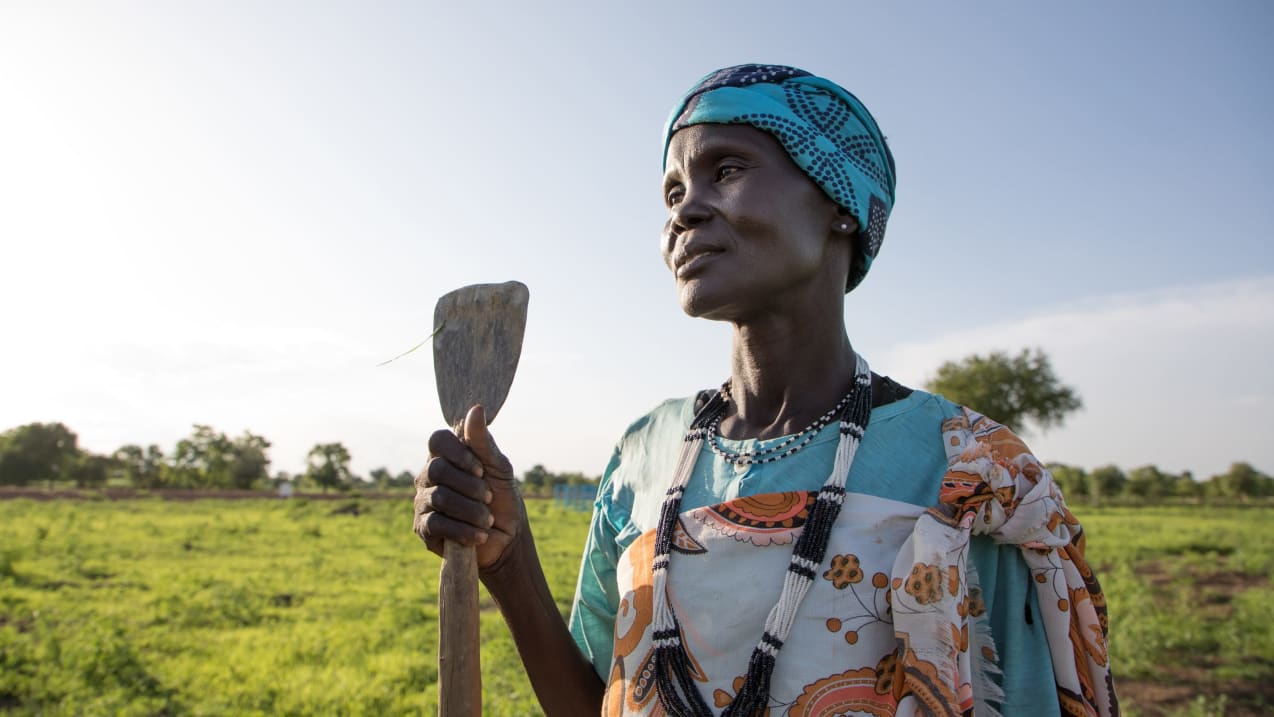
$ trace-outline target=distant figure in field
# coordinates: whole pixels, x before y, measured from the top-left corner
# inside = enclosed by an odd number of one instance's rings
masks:
[[[1105,599],[1084,558],[1084,535],[1044,467],[1010,431],[984,416],[874,372],[852,346],[845,325],[845,296],[865,278],[880,251],[894,200],[895,163],[879,126],[855,96],[826,79],[786,66],[741,65],[709,74],[677,102],[665,130],[663,194],[668,211],[660,248],[686,314],[732,325],[731,375],[718,389],[660,403],[622,435],[600,484],[570,620],[563,623],[546,584],[509,460],[497,448],[480,407],[469,411],[461,440],[445,429],[430,438],[431,460],[417,482],[415,531],[436,553],[447,538],[476,545],[482,581],[502,610],[542,706],[549,715],[911,715],[1111,715],[1119,713],[1107,657]],[[887,311],[889,307],[854,306],[854,312]]]

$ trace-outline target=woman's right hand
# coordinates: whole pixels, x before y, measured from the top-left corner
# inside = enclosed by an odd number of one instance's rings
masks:
[[[487,428],[483,410],[476,406],[467,413],[462,428],[463,441],[450,430],[436,431],[429,439],[430,463],[416,480],[415,531],[434,553],[442,554],[444,540],[455,540],[475,546],[480,577],[506,620],[542,708],[547,715],[600,714],[604,685],[588,660],[578,648],[555,603],[536,554],[532,535],[509,460],[500,452]]]
[[[486,425],[485,414],[481,406],[473,406],[463,420],[463,442],[452,430],[440,430],[431,435],[429,442],[430,460],[415,482],[416,486],[414,531],[434,553],[442,555],[444,539],[475,546],[479,572],[491,569],[527,534],[526,515],[515,481],[510,461],[500,452]]]

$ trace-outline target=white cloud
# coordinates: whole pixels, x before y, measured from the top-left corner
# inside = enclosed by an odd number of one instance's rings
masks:
[[[1191,470],[1200,478],[1225,470],[1231,462],[1245,460],[1267,472],[1274,472],[1274,441],[1270,441],[1265,409],[1274,395],[1274,377],[1269,361],[1274,352],[1274,276],[1094,298],[1018,321],[1000,321],[994,316],[1002,297],[980,303],[976,297],[965,297],[966,312],[953,318],[949,332],[932,340],[897,345],[880,359],[896,379],[919,387],[943,361],[995,350],[1014,352],[1031,345],[1044,348],[1061,380],[1078,388],[1086,408],[1068,420],[1065,427],[1027,438],[1040,457],[1090,467],[1111,462],[1126,468],[1152,463],[1172,471]]]

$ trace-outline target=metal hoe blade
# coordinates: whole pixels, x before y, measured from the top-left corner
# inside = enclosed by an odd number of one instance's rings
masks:
[[[499,284],[480,284],[463,287],[440,297],[435,309],[433,346],[436,382],[442,412],[449,425],[457,427],[469,408],[476,404],[483,405],[488,423],[492,422],[505,401],[518,364],[525,329],[529,291],[523,283],[512,281]]]

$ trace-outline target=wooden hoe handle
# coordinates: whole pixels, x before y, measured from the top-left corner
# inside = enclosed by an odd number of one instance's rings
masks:
[[[440,577],[439,602],[439,654],[438,665],[439,687],[439,717],[481,717],[481,684],[478,594],[478,574],[475,548],[449,540],[444,542],[444,553]]]

